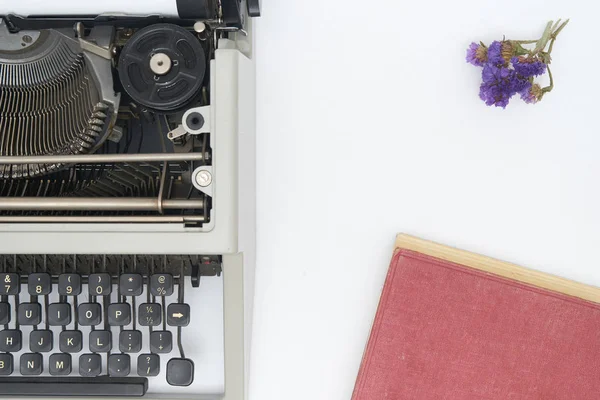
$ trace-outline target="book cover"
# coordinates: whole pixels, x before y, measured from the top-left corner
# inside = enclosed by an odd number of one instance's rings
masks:
[[[518,399],[523,400],[600,399],[600,322],[599,289],[462,251],[401,235],[386,280],[353,395],[353,400],[432,400],[436,399],[461,400],[479,399],[494,400]]]

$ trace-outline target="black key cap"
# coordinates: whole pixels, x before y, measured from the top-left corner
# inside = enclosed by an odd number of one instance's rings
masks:
[[[95,326],[100,324],[102,320],[101,306],[97,303],[84,303],[78,306],[77,313],[77,320],[80,325],[85,326]]]
[[[28,291],[30,295],[36,296],[50,294],[52,289],[52,280],[51,276],[47,273],[34,273],[29,275],[28,280]]]
[[[101,356],[97,354],[82,354],[79,359],[79,372],[81,376],[88,377],[95,377],[101,374],[102,370],[101,360]]]
[[[65,326],[71,323],[71,305],[66,303],[53,303],[48,306],[48,313],[47,318],[50,326]]]
[[[61,352],[66,353],[79,353],[82,349],[82,331],[61,331],[59,337],[59,347]]]
[[[109,325],[114,326],[125,326],[131,323],[131,306],[127,303],[115,303],[109,305],[108,310],[108,317]]]
[[[180,303],[173,303],[168,306],[167,311],[167,321],[168,325],[173,326],[187,326],[190,321],[190,308],[188,304]]]
[[[144,303],[139,306],[138,312],[138,316],[139,324],[143,326],[157,326],[161,324],[162,320],[162,308],[160,304],[154,303]]]
[[[173,294],[174,286],[173,282],[173,278],[171,274],[153,274],[150,279],[150,293],[154,296],[169,296]]]
[[[154,354],[142,354],[138,357],[137,366],[137,374],[140,376],[157,376],[160,372],[160,359],[158,355]]]
[[[41,354],[37,353],[26,353],[21,355],[20,364],[20,371],[21,375],[40,375],[43,371],[43,358]]]
[[[124,274],[120,276],[119,283],[119,291],[120,295],[125,296],[138,296],[142,294],[143,290],[143,277],[138,274]]]
[[[92,393],[98,396],[107,397],[140,397],[145,395],[148,387],[148,378],[116,378],[101,376],[93,379],[78,377],[38,377],[34,378],[30,377],[4,377],[0,379],[0,396],[6,396],[9,398],[14,398],[18,396],[35,397],[40,396],[45,397],[50,396],[58,398],[77,397],[88,397]]]
[[[13,355],[11,354],[0,354],[0,376],[4,376],[9,375],[13,373]]]
[[[1,302],[0,305],[0,325],[8,324],[10,322],[11,316],[11,306],[10,304],[5,302]]]
[[[169,331],[153,331],[150,335],[150,349],[152,353],[167,353],[171,352],[172,348],[172,333]]]
[[[22,346],[22,335],[21,331],[17,330],[4,330],[0,332],[0,351],[5,352],[17,352],[21,350]]]
[[[170,385],[175,386],[189,386],[193,382],[194,376],[194,363],[189,359],[178,358],[174,358],[168,361],[167,368],[167,381]]]
[[[3,284],[2,290],[0,290],[0,294],[5,295],[16,295],[20,293],[20,282],[19,275],[14,273],[5,273],[0,275],[0,279]]]
[[[130,356],[127,354],[111,354],[108,359],[108,375],[116,377],[124,377],[130,375]]]
[[[112,351],[112,335],[111,331],[101,330],[95,330],[90,332],[89,339],[89,346],[91,351],[97,353],[106,353]]]
[[[24,325],[37,325],[41,323],[41,305],[38,303],[20,303],[18,309],[18,314],[17,316],[19,324]]]
[[[136,353],[141,351],[142,343],[142,339],[141,332],[136,330],[125,330],[120,332],[119,339],[119,348],[121,352],[128,353]]]
[[[63,353],[55,353],[50,356],[49,361],[49,373],[52,375],[68,375],[72,372],[71,359],[71,355]]]
[[[30,350],[37,353],[42,352],[50,352],[53,347],[53,332],[49,330],[35,330],[30,332],[29,342]]]
[[[60,295],[67,296],[77,296],[81,293],[82,287],[81,280],[81,276],[77,274],[69,273],[71,274],[63,274],[59,275],[58,286],[58,291]]]
[[[110,295],[112,289],[111,276],[106,273],[102,273],[98,274],[93,274],[89,275],[88,284],[89,295],[100,296],[105,296]]]

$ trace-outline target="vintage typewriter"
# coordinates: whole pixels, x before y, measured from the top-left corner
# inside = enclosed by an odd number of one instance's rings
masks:
[[[252,18],[260,14],[258,2],[251,0],[178,1],[178,15],[24,15],[0,5],[0,326],[0,397],[126,397],[242,400],[246,395],[254,252],[255,208],[254,66],[253,61]]]

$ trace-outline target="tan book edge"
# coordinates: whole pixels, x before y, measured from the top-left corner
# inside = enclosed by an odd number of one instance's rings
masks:
[[[481,255],[461,250],[425,240],[405,234],[399,234],[396,240],[394,253],[401,249],[409,250],[458,264],[541,288],[568,295],[596,303],[600,303],[600,288],[580,283],[552,275],[529,269]]]

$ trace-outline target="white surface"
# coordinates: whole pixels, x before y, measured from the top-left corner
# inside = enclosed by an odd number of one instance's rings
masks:
[[[343,0],[263,1],[263,17],[257,21],[258,117],[258,259],[250,400],[346,400],[350,397],[392,250],[395,234],[402,231],[591,284],[600,285],[597,250],[600,239],[600,133],[597,127],[597,81],[595,77],[598,5],[588,0],[483,1],[477,0],[410,2],[390,0],[371,2]],[[466,46],[472,41],[508,38],[537,38],[549,19],[573,18],[555,45],[553,69],[557,88],[537,106],[528,106],[517,99],[505,110],[486,107],[478,98],[480,70],[464,63]]]
[[[92,15],[105,13],[142,15],[155,14],[161,14],[169,16],[177,16],[176,0],[127,0],[129,1],[115,0],[92,1],[86,0],[60,0],[52,2],[52,6],[49,8],[47,0],[22,0],[18,1],[8,0],[0,0],[0,14],[5,14],[12,13],[25,16],[30,15]]]

